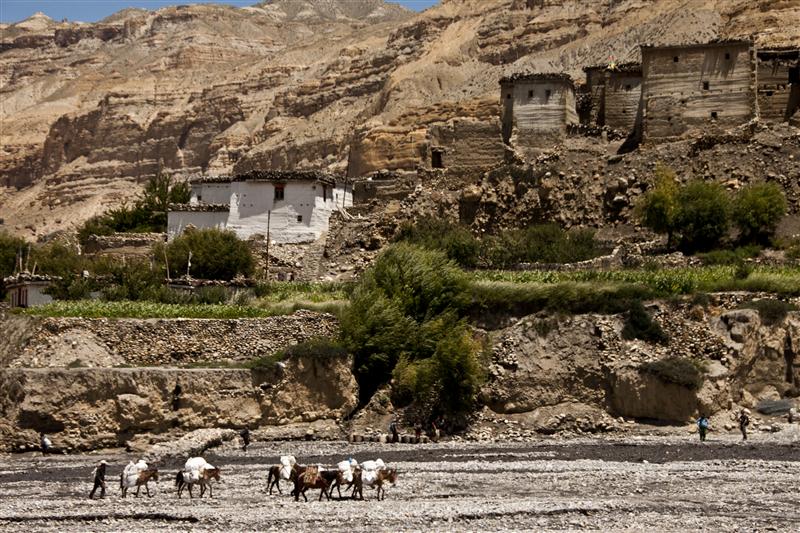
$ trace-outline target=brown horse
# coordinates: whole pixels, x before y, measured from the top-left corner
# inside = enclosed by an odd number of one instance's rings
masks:
[[[273,488],[277,488],[280,495],[282,493],[279,483],[281,479],[281,471],[282,465],[274,465],[270,467],[268,478],[268,492],[271,496]],[[294,483],[298,474],[303,472],[306,468],[299,465],[294,464],[291,469],[288,481]]]
[[[149,481],[158,481],[158,470],[154,468],[141,471],[139,471],[136,478],[130,475],[126,483],[124,473],[120,474],[120,486],[123,498],[126,497],[128,489],[136,486],[135,498],[139,496],[141,486],[145,486],[147,496],[151,497],[148,484]]]
[[[195,481],[189,481],[186,477],[184,471],[179,471],[176,476],[175,484],[178,490],[178,497],[180,499],[183,489],[187,487],[190,495],[190,500],[193,496],[192,491],[192,487],[195,483],[200,485],[200,498],[202,498],[205,492],[206,487],[208,487],[209,493],[209,497],[213,497],[212,481],[215,480],[221,482],[219,468],[207,468],[199,471],[199,480]]]
[[[377,496],[379,501],[385,499],[385,492],[384,484],[388,482],[392,484],[396,483],[397,477],[397,471],[395,467],[390,469],[385,469],[377,470],[375,479],[368,485],[377,489]],[[363,493],[363,487],[365,483],[363,477],[363,470],[359,467],[354,473],[354,488],[352,498],[355,499],[357,494],[360,500],[364,500]]]
[[[326,475],[317,467],[309,467],[305,468],[303,472],[298,474],[295,479],[295,486],[293,493],[295,497],[295,501],[299,501],[299,496],[302,495],[305,501],[308,501],[305,493],[309,488],[313,489],[317,488],[321,489],[319,501],[322,501],[323,493],[329,501],[331,498],[328,491],[329,483],[326,479]]]

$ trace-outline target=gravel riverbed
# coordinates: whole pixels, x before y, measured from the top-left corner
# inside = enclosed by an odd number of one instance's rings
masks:
[[[205,455],[211,463],[222,468],[223,482],[214,487],[214,499],[177,499],[173,479],[183,462],[177,458],[160,462],[161,480],[151,486],[152,497],[121,499],[117,479],[122,468],[133,456],[119,452],[44,457],[34,454],[0,455],[0,531],[151,531],[159,529],[199,531],[331,531],[529,531],[533,530],[680,531],[704,528],[717,531],[800,531],[797,497],[800,490],[800,446],[794,439],[772,440],[765,436],[744,444],[729,437],[701,444],[688,437],[632,437],[596,440],[547,440],[515,444],[451,442],[425,445],[349,444],[342,442],[274,442],[253,444],[247,454],[228,446]],[[373,490],[365,489],[366,501],[317,501],[319,491],[309,490],[309,503],[294,502],[285,483],[283,495],[266,495],[267,466],[289,452],[302,462],[332,464],[351,456],[361,461],[379,457],[401,471],[396,485],[388,489],[386,501],[376,501]],[[101,459],[109,460],[108,494],[104,500],[88,500],[92,468]]]

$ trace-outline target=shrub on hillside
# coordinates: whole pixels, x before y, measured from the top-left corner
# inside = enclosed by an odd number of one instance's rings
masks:
[[[594,230],[584,229],[575,229],[566,231],[556,224],[542,224],[522,229],[505,231],[495,236],[488,237],[484,240],[482,255],[486,263],[496,268],[507,267],[523,262],[558,263],[571,263],[591,259],[605,252],[595,240]]]
[[[78,232],[79,241],[84,245],[91,235],[106,235],[116,232],[128,232],[141,233],[166,231],[168,206],[172,203],[187,203],[190,198],[190,190],[188,184],[184,181],[174,182],[166,173],[162,173],[149,180],[140,196],[130,205],[126,204],[110,210],[104,214],[93,217],[86,221]]]
[[[250,276],[254,270],[255,263],[249,248],[246,243],[238,238],[234,232],[215,229],[194,229],[190,228],[166,245],[166,253],[170,275],[175,277],[185,274],[190,261],[189,273],[192,277],[200,279],[229,280],[237,276]],[[164,254],[157,250],[154,257],[161,259]]]
[[[292,345],[284,349],[280,354],[285,358],[290,358],[299,357],[324,360],[341,358],[347,355],[347,349],[338,340],[325,337],[316,337],[311,339]]]
[[[760,247],[756,245],[748,245],[732,249],[720,249],[714,250],[704,253],[698,254],[698,257],[704,265],[737,265],[749,258],[757,257],[761,251]]]
[[[741,303],[738,308],[749,309],[753,309],[757,311],[763,323],[767,325],[773,325],[781,323],[786,317],[788,312],[798,310],[797,306],[785,301],[774,299],[759,299]]]
[[[638,339],[653,343],[664,344],[668,343],[669,337],[659,324],[653,320],[640,301],[636,300],[629,303],[630,308],[625,317],[625,321],[622,333],[623,338],[630,340],[634,339]]]
[[[456,316],[469,304],[468,279],[441,251],[429,250],[405,243],[398,243],[387,248],[364,274],[350,296],[350,305],[341,315],[341,334],[344,345],[354,356],[354,363],[362,403],[366,403],[379,386],[389,381],[396,364],[404,355],[416,359],[424,359],[432,356],[439,341],[446,332],[441,327],[443,315]]]
[[[640,371],[654,375],[664,382],[671,383],[683,386],[693,390],[699,389],[702,385],[704,378],[705,369],[697,362],[691,359],[680,357],[668,357],[658,361],[644,363],[640,365]]]
[[[480,244],[478,239],[473,236],[468,227],[438,218],[426,217],[413,222],[407,222],[402,224],[396,236],[394,241],[403,241],[430,249],[443,251],[449,259],[464,267],[476,267],[479,258]]]
[[[786,213],[786,199],[782,188],[774,183],[758,183],[749,185],[738,191],[733,204],[733,219],[740,231],[740,239],[745,242],[754,242],[766,245],[774,234],[779,222]]]
[[[730,200],[724,188],[718,184],[696,180],[688,183],[678,190],[678,209],[675,220],[675,229],[681,234],[681,247],[688,252],[706,251],[717,247],[722,239],[727,234],[730,223]]]
[[[16,237],[5,231],[0,231],[0,279],[12,275],[18,267],[18,258],[22,255],[26,254],[28,245],[24,239]]]
[[[645,194],[640,202],[636,207],[636,212],[642,224],[657,233],[666,233],[668,238],[667,247],[672,246],[676,217],[678,210],[678,194],[677,177],[674,171],[662,164],[658,164],[655,171],[655,186]]]

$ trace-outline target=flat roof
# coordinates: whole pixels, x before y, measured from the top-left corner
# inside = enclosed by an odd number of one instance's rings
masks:
[[[658,45],[650,43],[642,43],[640,47],[642,51],[665,50],[676,49],[709,48],[714,47],[735,46],[739,45],[746,46],[752,46],[754,41],[747,39],[720,39],[705,42],[687,43],[676,43],[664,45]]]
[[[274,182],[303,181],[316,181],[331,185],[335,185],[337,180],[337,176],[329,172],[320,170],[254,170],[234,175],[218,175],[214,176],[200,175],[191,176],[188,180],[192,183],[218,183],[245,182],[259,181]]]
[[[500,84],[513,83],[523,81],[560,81],[574,86],[574,81],[569,74],[557,72],[547,73],[532,73],[520,72],[505,76],[500,79]]]
[[[228,212],[230,209],[228,204],[219,204],[199,203],[193,204],[185,203],[179,204],[173,203],[168,205],[168,210],[171,212]]]

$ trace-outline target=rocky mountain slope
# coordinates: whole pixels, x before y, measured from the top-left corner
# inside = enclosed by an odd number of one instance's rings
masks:
[[[145,179],[162,169],[172,172],[223,172],[255,168],[324,167],[356,175],[382,168],[415,168],[436,127],[456,135],[461,124],[492,124],[498,116],[497,79],[516,70],[559,70],[579,76],[584,65],[637,58],[639,42],[682,42],[755,35],[761,45],[778,46],[800,42],[800,0],[443,0],[441,4],[418,15],[380,0],[272,0],[245,9],[213,5],[176,6],[155,11],[125,10],[96,24],[57,23],[41,15],[0,28],[0,217],[11,231],[33,237],[75,226],[86,218],[130,197]]]

